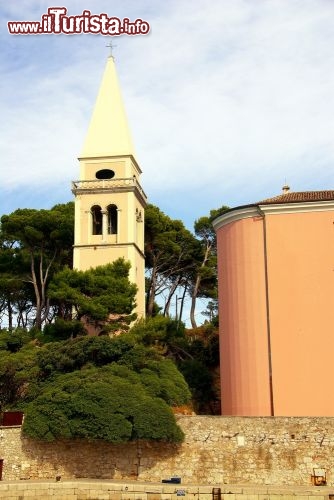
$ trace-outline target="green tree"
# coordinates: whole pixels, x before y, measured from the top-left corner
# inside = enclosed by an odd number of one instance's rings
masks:
[[[146,346],[153,346],[162,355],[170,357],[176,361],[190,356],[188,350],[188,344],[183,323],[179,324],[177,320],[162,316],[162,315],[154,316],[156,317],[143,319],[135,324],[131,330],[131,334],[141,343]]]
[[[55,270],[66,263],[71,266],[74,225],[74,215],[73,202],[62,205],[57,205],[50,210],[19,209],[9,215],[1,216],[1,240],[6,243],[7,248],[15,249],[11,261],[20,254],[22,260],[29,263],[29,269],[24,280],[32,285],[34,293],[34,324],[37,329],[41,329],[43,324],[46,320],[50,311],[50,305],[47,294],[48,283]],[[9,276],[7,283],[3,283],[3,292],[9,293],[11,281]],[[12,273],[8,263],[9,275]]]
[[[168,290],[164,314],[168,314],[170,304],[172,298],[178,287],[182,285],[185,277],[194,266],[194,262],[199,252],[199,247],[198,243],[192,234],[186,229],[181,221],[171,219],[166,215],[157,207],[152,205],[148,205],[145,214],[145,252],[146,258],[145,263],[148,275],[147,282],[147,305],[146,310],[147,316],[152,316],[155,309],[155,301],[157,296]]]
[[[79,337],[65,341],[48,344],[38,351],[37,362],[40,372],[41,380],[46,380],[58,374],[68,373],[76,370],[80,370],[91,365],[101,367],[111,363],[121,363],[132,367],[136,362],[138,366],[144,367],[150,358],[156,359],[157,354],[153,351],[144,348],[144,352],[127,333],[113,338],[106,336],[98,336]],[[140,352],[133,353],[134,349]]]
[[[81,371],[59,376],[55,380],[44,387],[40,395],[26,407],[23,429],[24,434],[33,438],[51,441],[60,438],[81,438],[95,440],[103,440],[115,443],[140,439],[146,439],[179,442],[183,440],[183,433],[177,425],[173,414],[169,406],[160,398],[153,397],[148,394],[138,377],[129,370],[128,377],[124,379],[124,371],[121,377],[114,373],[112,365],[101,368],[91,368]]]
[[[1,234],[0,251],[0,322],[5,324],[11,331],[15,326],[15,322],[17,327],[27,327],[29,315],[33,309],[34,295],[32,287],[27,281],[27,276],[29,273],[29,263],[24,252],[16,245],[12,242],[5,241]]]
[[[215,298],[217,293],[217,246],[216,235],[212,223],[213,219],[220,215],[228,209],[228,207],[224,206],[215,210],[211,210],[209,216],[202,217],[195,221],[194,227],[196,236],[201,246],[201,258],[199,263],[196,268],[194,279],[191,289],[191,302],[190,319],[192,328],[197,328],[195,317],[196,302],[199,295],[211,298]]]
[[[87,334],[84,325],[81,321],[77,320],[65,320],[60,317],[53,322],[49,324],[45,325],[43,331],[37,335],[37,339],[42,343],[52,342],[66,340],[71,338],[75,338],[79,336],[83,336]]]
[[[13,332],[0,331],[0,410],[17,409],[23,410],[25,414],[25,423],[24,432],[31,437],[50,440],[62,437],[101,439],[113,442],[125,441],[135,439],[154,439],[179,442],[184,435],[177,426],[170,406],[185,404],[191,397],[189,389],[182,375],[171,360],[161,357],[157,351],[136,341],[130,333],[111,338],[107,336],[95,337],[82,337],[40,345],[29,333],[23,330],[18,330]]]
[[[112,364],[114,372],[121,376],[125,376],[128,370],[135,372],[141,377],[141,382],[147,389],[150,395],[161,398],[170,405],[177,405],[185,403],[190,399],[190,393],[184,379],[172,361],[163,357],[154,349],[139,342],[135,335],[130,333],[112,338],[107,336],[97,337],[79,337],[75,339],[47,345],[38,351],[36,362],[39,370],[39,378],[42,383],[47,382],[60,374],[68,373],[85,369],[90,366],[101,367]]]
[[[208,319],[209,323],[213,324],[214,326],[218,327],[219,323],[218,312],[219,314],[218,305],[218,298],[208,301],[205,311],[202,311],[202,315],[206,316]]]
[[[38,350],[32,342],[31,336],[25,329],[18,329],[14,331],[2,330],[0,333],[0,412],[15,407],[20,404],[27,394],[30,381],[36,380],[38,371],[36,358]]]
[[[31,437],[40,439],[53,440],[61,437],[74,438],[101,439],[113,442],[118,442],[136,439],[154,439],[172,441],[181,441],[183,434],[177,426],[170,406],[183,404],[189,401],[190,393],[184,378],[171,360],[162,358],[156,351],[136,342],[132,335],[126,334],[118,337],[84,337],[48,344],[38,350],[36,362],[38,375],[30,386],[23,405],[25,413],[24,432]]]
[[[140,321],[132,328],[130,334],[141,344],[153,347],[156,351],[169,359],[173,359],[176,365],[183,375],[191,391],[193,406],[198,413],[216,413],[215,403],[219,398],[218,392],[219,386],[215,383],[216,373],[219,366],[219,340],[217,328],[210,324],[204,325],[193,330],[187,330],[179,325],[178,321],[160,315]]]
[[[215,392],[213,384],[213,377],[211,372],[205,364],[197,359],[193,358],[194,359],[186,359],[179,363],[179,367],[189,386],[192,392],[193,401],[193,405],[197,413],[207,413],[211,402],[215,399]]]
[[[49,286],[49,297],[61,308],[67,308],[75,312],[73,319],[80,320],[85,320],[86,324],[92,324],[95,330],[104,333],[120,330],[127,330],[129,324],[136,318],[132,312],[135,306],[136,285],[130,282],[128,277],[130,265],[121,258],[112,263],[83,271],[72,270],[67,267],[56,274]]]

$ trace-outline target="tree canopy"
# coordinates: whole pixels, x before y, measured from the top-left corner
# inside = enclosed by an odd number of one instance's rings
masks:
[[[29,328],[33,325],[39,330],[56,319],[69,321],[75,309],[77,318],[86,314],[90,321],[104,328],[102,318],[106,309],[115,309],[111,306],[109,290],[104,296],[103,300],[93,300],[94,286],[99,296],[102,291],[98,281],[106,283],[108,270],[87,271],[85,275],[72,269],[72,250],[74,226],[74,204],[70,203],[57,205],[49,210],[19,209],[10,214],[1,217],[0,241],[0,319],[11,329],[16,326]],[[181,322],[184,309],[184,304],[187,297],[191,298],[190,320],[193,328],[197,326],[195,310],[198,296],[214,301],[217,297],[216,246],[215,234],[211,221],[228,207],[222,207],[195,221],[194,233],[186,229],[182,221],[171,218],[154,205],[148,205],[145,212],[146,315],[152,317],[161,309],[163,315],[167,316],[171,315],[171,303],[175,301],[175,314]],[[123,292],[123,300],[129,304],[132,291],[128,290],[128,299]],[[119,276],[123,277],[125,268],[119,265]],[[128,308],[125,304],[120,304],[118,295],[117,307]],[[128,309],[125,313],[117,313],[129,315]]]
[[[132,312],[135,306],[136,285],[130,282],[128,276],[130,265],[121,258],[112,263],[83,271],[74,270],[67,267],[55,274],[49,286],[48,297],[59,306],[59,311],[66,311],[62,318],[67,320],[69,311],[72,319],[81,320],[92,325],[95,331],[105,333],[127,329],[129,324],[136,318]]]
[[[126,334],[112,338],[107,336],[97,337],[80,337],[63,341],[51,342],[42,345],[25,332],[18,333],[0,332],[0,401],[2,410],[13,408],[24,410],[25,416],[23,432],[33,438],[49,440],[60,438],[79,438],[100,439],[116,442],[138,439],[155,439],[179,442],[184,437],[176,423],[171,407],[186,404],[191,397],[187,384],[172,360],[162,357],[156,350],[136,342],[132,335]]]
[[[219,383],[216,383],[216,374],[219,368],[219,351],[218,328],[209,323],[195,329],[186,329],[176,320],[158,315],[154,317],[136,323],[130,332],[138,342],[146,346],[151,346],[159,353],[168,358],[173,360],[188,384],[192,394],[192,405],[197,413],[216,413],[219,402]]]
[[[74,204],[70,203],[54,206],[51,210],[19,209],[10,214],[1,216],[1,228],[0,239],[2,247],[0,261],[0,265],[5,273],[0,284],[0,292],[11,323],[14,309],[22,323],[24,319],[24,313],[28,314],[36,328],[40,330],[50,314],[50,304],[47,292],[48,284],[54,272],[64,265],[72,265],[72,251],[74,228]],[[31,288],[32,294],[24,292],[28,283]],[[22,292],[25,298],[22,304]],[[27,323],[20,326],[28,326]]]
[[[211,298],[210,320],[215,310],[216,274],[216,242],[211,220],[220,211],[211,211],[210,216],[196,220],[194,234],[187,230],[181,221],[171,219],[157,207],[149,205],[146,212],[145,243],[147,278],[147,320],[138,321],[126,334],[134,318],[136,287],[128,278],[130,264],[121,259],[109,264],[84,271],[72,270],[73,203],[55,206],[50,210],[19,210],[1,218],[0,245],[0,319],[7,315],[9,331],[0,331],[0,410],[22,408],[25,413],[24,432],[31,437],[50,440],[65,437],[100,439],[117,442],[135,439],[157,439],[180,442],[182,434],[176,424],[170,407],[193,404],[197,412],[211,412],[210,403],[218,398],[214,383],[214,372],[218,363],[218,342],[217,329],[186,331],[181,321],[183,302],[187,294],[191,296],[193,317],[197,296]],[[182,302],[175,319],[170,319],[170,307],[173,297]],[[161,315],[157,315],[157,298],[163,294],[165,301]],[[90,327],[102,336],[87,336]]]
[[[197,323],[195,319],[195,310],[197,297],[202,296],[213,299],[217,298],[217,243],[215,231],[212,224],[213,219],[226,211],[229,207],[223,206],[221,208],[210,211],[209,216],[204,216],[195,221],[194,228],[196,237],[201,247],[201,257],[200,261],[196,267],[194,278],[191,287],[191,300],[190,320],[193,328],[197,328]]]
[[[121,367],[115,364],[99,368],[90,368],[59,376],[53,381],[46,385],[39,395],[26,407],[26,414],[23,428],[23,432],[30,437],[47,440],[53,440],[59,438],[73,438],[100,439],[112,442],[122,442],[137,439],[152,439],[181,442],[183,436],[182,431],[176,426],[174,416],[170,407],[160,398],[150,394],[142,380],[140,375],[125,366]],[[159,382],[157,377],[157,387]]]
[[[178,287],[184,286],[189,276],[192,272],[200,252],[200,247],[194,236],[184,226],[180,220],[173,220],[162,212],[158,207],[149,204],[145,212],[145,244],[146,266],[148,275],[147,284],[147,306],[146,311],[148,316],[154,315],[154,304],[157,296],[164,292],[168,291],[164,310],[164,314],[168,314],[171,300]]]
[[[155,301],[163,292],[165,297],[165,305],[162,311],[164,315],[169,315],[170,306],[172,298],[176,295],[176,307],[178,319],[182,319],[183,307],[186,296],[190,295],[191,299],[190,320],[193,328],[197,327],[195,316],[196,302],[198,297],[213,299],[217,298],[217,271],[216,236],[212,224],[213,219],[229,208],[225,206],[211,211],[209,215],[201,217],[194,222],[194,234],[187,230],[181,221],[172,219],[166,215],[157,207],[149,204],[146,209],[145,232],[145,246],[147,277],[147,316],[153,316],[156,312]],[[178,308],[178,300],[182,301]]]

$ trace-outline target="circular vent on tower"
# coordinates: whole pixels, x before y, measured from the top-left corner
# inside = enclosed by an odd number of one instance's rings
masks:
[[[115,176],[115,172],[113,170],[109,169],[104,169],[97,171],[96,174],[95,173],[97,179],[103,180],[107,179],[111,179]]]

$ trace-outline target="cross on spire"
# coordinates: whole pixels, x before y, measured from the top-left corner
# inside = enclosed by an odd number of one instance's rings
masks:
[[[112,41],[111,41],[105,46],[107,47],[111,50],[110,51],[109,57],[115,58],[113,56],[113,50],[117,45],[112,43]]]

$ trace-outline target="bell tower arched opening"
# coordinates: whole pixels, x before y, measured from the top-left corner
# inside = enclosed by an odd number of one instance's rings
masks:
[[[118,230],[118,210],[116,204],[112,204],[107,207],[107,221],[108,234],[117,234]]]
[[[102,210],[100,206],[99,205],[95,205],[91,207],[92,223],[92,234],[95,235],[102,235]]]

